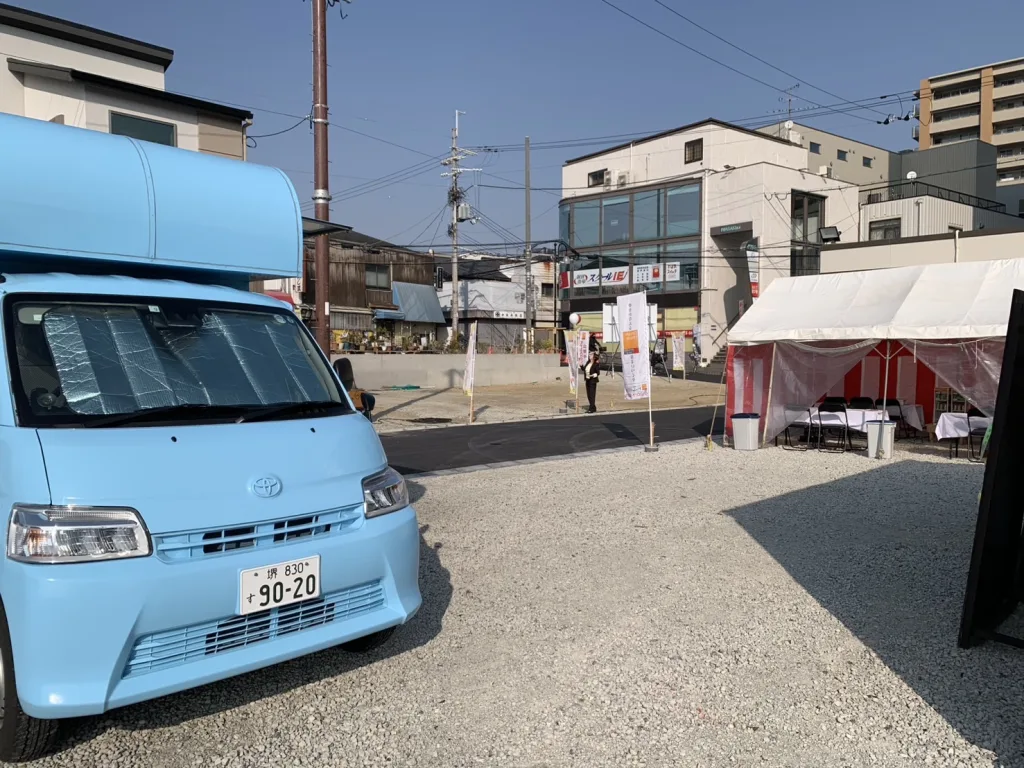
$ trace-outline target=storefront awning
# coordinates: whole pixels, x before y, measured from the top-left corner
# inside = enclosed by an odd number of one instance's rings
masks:
[[[432,285],[395,282],[392,285],[394,303],[401,309],[405,322],[441,325],[445,324],[444,314],[441,309],[436,290]]]
[[[404,313],[398,310],[380,309],[374,309],[374,320],[404,320],[405,317]]]

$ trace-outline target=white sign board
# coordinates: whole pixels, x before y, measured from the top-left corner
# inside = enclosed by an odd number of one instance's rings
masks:
[[[468,395],[472,395],[474,387],[477,338],[477,323],[475,320],[471,326],[470,336],[467,345],[464,379],[464,393]]]
[[[649,307],[646,303],[646,294],[642,292],[617,297],[617,324],[621,339],[620,346],[625,399],[630,400],[646,399],[650,398],[651,378],[650,364]]]
[[[620,334],[618,320],[618,309],[617,304],[603,304],[602,330],[603,332],[602,340],[603,344],[616,343],[620,342]],[[648,304],[648,325],[652,334],[656,335],[658,309],[656,304]]]
[[[685,344],[686,336],[682,333],[672,333],[672,370],[685,370]]]

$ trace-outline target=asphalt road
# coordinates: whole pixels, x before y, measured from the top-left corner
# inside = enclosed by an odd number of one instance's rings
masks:
[[[563,455],[603,449],[645,444],[648,439],[648,416],[646,412],[619,412],[589,416],[431,429],[384,434],[381,439],[391,465],[405,475],[504,462]],[[714,410],[711,406],[668,410],[654,412],[656,442],[668,442],[708,435]],[[715,434],[721,431],[722,412],[720,408]]]

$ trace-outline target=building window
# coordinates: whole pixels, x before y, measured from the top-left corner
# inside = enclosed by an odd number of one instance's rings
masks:
[[[794,246],[791,249],[791,276],[797,276],[816,275],[820,273],[820,249],[814,246]]]
[[[691,185],[689,186],[672,188],[667,190],[666,212],[666,237],[694,236],[700,233],[700,185]]]
[[[998,173],[998,181],[1002,182],[1007,181],[1018,181],[1022,179],[1022,171],[1016,170],[1004,172]]]
[[[663,236],[662,221],[662,190],[635,193],[633,205],[633,241],[640,241],[656,239]]]
[[[1024,218],[1024,199],[1020,199],[1018,202],[1018,217]]]
[[[572,245],[577,248],[589,247],[598,245],[600,240],[600,201],[594,200],[575,204],[572,216],[573,232],[573,238]]]
[[[932,122],[941,122],[951,120],[974,117],[978,117],[980,113],[980,107],[972,107],[974,108],[956,109],[933,113]]]
[[[686,142],[684,146],[684,163],[688,164],[696,162],[701,162],[703,158],[703,139],[694,140]]]
[[[614,295],[630,293],[630,259],[628,250],[604,250],[601,256],[601,295]]]
[[[820,143],[814,142],[810,142],[810,146],[809,151],[814,154],[821,154],[821,147]]]
[[[863,167],[868,168],[872,168],[873,158],[864,156],[862,158],[862,163]]]
[[[901,219],[897,218],[869,222],[869,240],[873,241],[886,240],[898,240],[901,236]]]
[[[838,149],[837,152],[837,159],[840,161],[847,161],[847,157],[848,153],[846,150]]]
[[[607,173],[607,169],[603,169],[589,173],[587,179],[587,187],[596,187],[603,186],[605,182],[605,178]]]
[[[933,99],[938,100],[980,92],[980,83],[958,85],[944,90],[935,90],[933,93]]]
[[[563,204],[559,206],[559,238],[565,243],[570,243],[571,221],[571,206],[568,204]]]
[[[390,272],[389,265],[385,264],[367,264],[365,268],[366,270],[366,287],[372,289],[386,290],[390,288]]]
[[[541,298],[553,298],[554,294],[554,285],[551,283],[541,283]]]
[[[791,211],[792,239],[795,243],[803,243],[818,244],[818,232],[824,221],[824,198],[818,197],[793,190]]]
[[[603,237],[602,244],[623,243],[630,242],[629,221],[630,198],[626,196],[619,197],[607,198],[602,200]]]
[[[176,128],[174,124],[167,123],[141,118],[111,111],[110,116],[110,134],[125,136],[143,141],[171,146],[176,146]]]
[[[699,242],[688,242],[667,245],[662,260],[667,266],[665,267],[664,284],[666,291],[699,290],[699,263],[698,259],[699,247]],[[670,279],[676,277],[676,271],[673,265],[679,263],[678,279]]]

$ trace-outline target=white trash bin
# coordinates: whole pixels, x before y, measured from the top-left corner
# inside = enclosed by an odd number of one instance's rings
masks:
[[[896,422],[892,421],[871,420],[866,422],[868,448],[867,453],[870,458],[876,458],[879,453],[879,447],[881,443],[882,458],[891,459],[893,454]]]
[[[741,413],[732,415],[733,438],[734,448],[738,450],[750,451],[757,450],[759,445],[760,421],[759,413]]]

